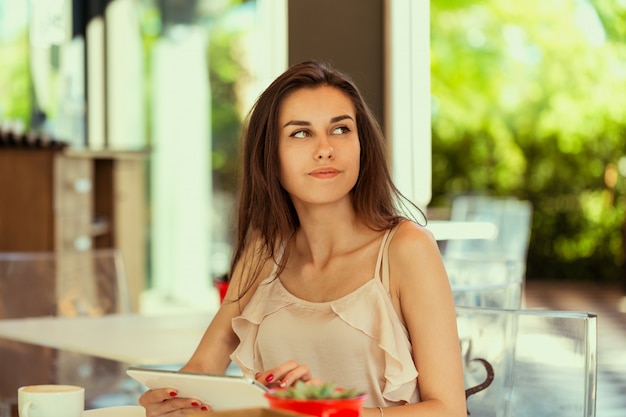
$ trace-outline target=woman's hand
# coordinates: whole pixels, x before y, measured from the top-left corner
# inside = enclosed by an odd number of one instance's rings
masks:
[[[207,404],[203,404],[200,400],[189,398],[178,398],[178,392],[174,389],[164,388],[162,389],[152,389],[145,392],[139,397],[139,404],[146,409],[146,417],[150,417],[165,416],[170,417],[183,416],[191,414],[196,414],[200,412],[211,412],[211,407]]]
[[[318,379],[314,379],[311,374],[310,370],[307,365],[300,364],[293,360],[290,360],[272,369],[257,373],[254,378],[260,383],[270,388],[284,388],[292,385],[299,380],[309,384],[318,384],[322,382]]]

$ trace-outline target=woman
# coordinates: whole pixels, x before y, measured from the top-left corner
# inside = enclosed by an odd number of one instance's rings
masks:
[[[466,415],[462,368],[452,295],[440,254],[432,234],[397,210],[407,202],[393,185],[386,162],[383,134],[355,85],[348,77],[322,63],[308,62],[293,66],[276,79],[261,95],[250,113],[244,133],[243,169],[238,212],[238,238],[233,257],[229,289],[225,299],[184,371],[223,374],[232,359],[249,376],[270,387],[286,387],[298,381],[329,382],[368,393],[363,416],[440,416],[461,417]],[[149,416],[175,416],[211,409],[196,399],[178,398],[175,390],[165,388],[146,392],[140,399]]]

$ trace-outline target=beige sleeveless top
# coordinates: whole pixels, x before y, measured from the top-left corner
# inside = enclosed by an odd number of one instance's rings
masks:
[[[232,324],[240,343],[230,357],[246,375],[253,378],[255,373],[275,367],[291,359],[308,366],[313,376],[325,382],[333,382],[338,386],[355,389],[368,394],[365,407],[389,406],[418,402],[417,371],[412,358],[412,351],[407,329],[396,313],[388,293],[389,283],[387,250],[396,227],[385,233],[378,256],[374,277],[353,292],[333,301],[325,302],[310,302],[296,297],[286,290],[279,279],[275,277],[276,268],[259,286],[241,315],[234,318]]]

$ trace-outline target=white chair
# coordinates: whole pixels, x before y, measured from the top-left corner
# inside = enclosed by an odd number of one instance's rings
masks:
[[[458,196],[453,201],[450,218],[455,221],[476,222],[487,222],[496,226],[497,232],[493,239],[479,239],[449,240],[444,242],[442,253],[447,272],[453,289],[457,305],[462,305],[520,309],[523,304],[523,290],[525,281],[526,259],[531,227],[532,207],[528,201],[523,201],[510,197],[472,196]]]
[[[126,278],[121,254],[115,249],[99,249],[90,251],[47,253],[39,252],[17,253],[0,253],[0,319],[58,315],[63,316],[93,316],[125,312],[129,312],[130,306]],[[124,376],[124,366],[116,362],[12,341],[0,340],[0,401],[6,409],[15,407],[18,386],[33,384],[61,383],[85,386],[87,402],[99,395],[114,389]]]
[[[479,255],[469,256],[463,257],[450,257],[444,258],[444,263],[454,296],[455,305],[516,309],[522,308],[522,304],[524,284],[524,265],[519,261],[513,260],[484,258]]]
[[[510,197],[475,196],[465,195],[454,198],[451,208],[450,221],[477,221],[493,223],[497,228],[498,232],[494,239],[475,239],[453,240],[446,241],[443,253],[444,257],[454,257],[474,255],[498,259],[516,260],[521,261],[525,264],[531,229],[532,213],[532,207],[531,202]]]
[[[457,306],[457,320],[465,370],[468,415],[476,417],[594,417],[596,401],[597,335],[596,315],[592,313],[539,310],[512,310]]]
[[[460,306],[469,306],[495,308],[502,308],[515,309],[522,308],[522,295],[523,289],[520,283],[511,282],[502,284],[492,285],[453,286],[452,289],[455,305]]]

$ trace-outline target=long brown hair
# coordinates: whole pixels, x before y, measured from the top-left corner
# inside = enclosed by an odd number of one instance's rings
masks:
[[[289,255],[286,251],[279,260],[276,251],[284,241],[293,235],[299,227],[299,219],[290,197],[279,181],[278,131],[278,117],[281,103],[290,92],[302,88],[309,88],[325,85],[337,88],[350,98],[354,106],[361,149],[360,158],[360,170],[357,181],[351,192],[356,214],[370,227],[375,230],[389,229],[405,218],[407,214],[399,209],[408,205],[418,210],[424,219],[423,213],[399,192],[392,181],[387,162],[384,136],[378,123],[353,81],[346,75],[324,63],[309,61],[292,66],[275,80],[259,97],[249,113],[243,133],[243,155],[238,204],[237,239],[231,265],[231,273],[238,262],[244,263],[244,277],[239,293],[239,298],[248,290],[258,276],[265,261],[271,257],[278,265],[278,275],[283,270]],[[253,238],[256,246],[247,251],[246,259],[242,259],[245,250]]]

